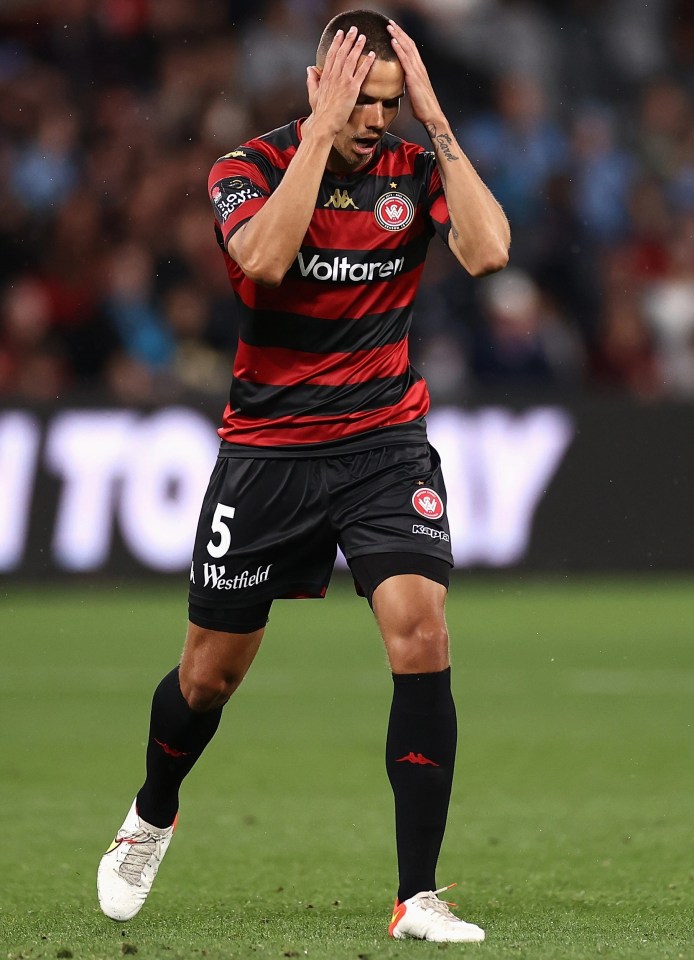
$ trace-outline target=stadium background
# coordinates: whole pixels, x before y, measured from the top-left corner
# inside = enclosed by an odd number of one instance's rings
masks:
[[[460,141],[507,211],[514,231],[511,266],[499,276],[471,281],[439,242],[432,244],[412,337],[412,358],[429,382],[434,405],[433,429],[449,474],[459,566],[578,569],[692,568],[694,555],[689,493],[694,477],[689,429],[694,376],[694,14],[687,0],[533,2],[529,0],[409,0],[384,6],[415,36]],[[234,305],[212,231],[204,181],[212,160],[254,134],[306,112],[304,75],[325,19],[350,4],[313,0],[261,0],[251,5],[218,0],[5,0],[0,18],[0,569],[12,576],[95,571],[122,575],[185,570],[183,558],[214,449],[214,430],[225,399],[236,333]],[[405,105],[396,130],[425,143]],[[194,457],[176,454],[177,410],[182,444],[193,442]],[[83,546],[84,526],[103,528]],[[86,489],[92,512],[79,519]]]
[[[381,757],[391,683],[368,608],[338,576],[324,603],[278,603],[256,667],[184,792],[181,826],[147,907],[134,923],[117,928],[98,913],[94,869],[139,781],[151,691],[181,649],[192,528],[212,461],[234,346],[235,316],[204,190],[211,162],[251,135],[305,112],[304,71],[326,18],[346,5],[296,0],[0,0],[0,704],[3,862],[0,945],[10,958],[108,960],[137,952],[143,960],[407,957],[409,945],[389,944],[383,935],[393,894],[392,808]],[[496,277],[470,282],[436,241],[432,246],[411,347],[433,393],[432,431],[446,465],[459,573],[447,605],[462,742],[440,883],[456,881],[464,915],[486,926],[488,960],[680,960],[691,955],[692,690],[694,414],[694,8],[689,0],[409,0],[377,7],[398,17],[416,38],[463,145],[510,214],[514,238],[510,268]],[[418,139],[404,106],[399,129]]]

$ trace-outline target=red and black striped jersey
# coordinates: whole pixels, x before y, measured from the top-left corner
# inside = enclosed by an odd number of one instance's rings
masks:
[[[215,162],[209,177],[209,193],[216,219],[216,231],[240,312],[239,336],[229,400],[219,433],[223,440],[245,446],[282,448],[330,443],[421,419],[430,407],[426,383],[409,362],[408,339],[414,300],[423,269],[428,243],[436,231],[447,242],[450,220],[435,156],[420,146],[386,134],[369,163],[353,175],[339,176],[326,170],[320,185],[313,216],[296,259],[278,288],[266,288],[249,280],[226,250],[228,239],[259,210],[279,184],[301,141],[301,121],[296,121],[240,146]]]

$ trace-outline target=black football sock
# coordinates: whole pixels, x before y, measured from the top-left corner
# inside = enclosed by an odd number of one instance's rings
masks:
[[[146,757],[146,779],[137,796],[137,810],[141,818],[157,827],[165,827],[172,824],[178,811],[178,794],[181,783],[198,759],[216,731],[223,711],[221,707],[205,712],[192,711],[180,690],[178,666],[163,678],[153,695],[148,743]]]
[[[394,690],[386,746],[386,768],[394,794],[399,881],[398,900],[402,902],[418,892],[435,889],[436,866],[445,828],[453,776],[457,737],[457,720],[450,684],[450,668],[440,672],[425,674],[393,674]]]

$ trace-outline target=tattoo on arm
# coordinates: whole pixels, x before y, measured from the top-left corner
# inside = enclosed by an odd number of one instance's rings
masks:
[[[440,151],[448,161],[454,161],[460,158],[452,152],[452,138],[446,133],[437,134],[435,125],[429,122],[426,126],[427,132],[435,147],[438,147]]]

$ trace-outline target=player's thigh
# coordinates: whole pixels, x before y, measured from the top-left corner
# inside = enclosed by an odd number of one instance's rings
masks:
[[[391,668],[394,673],[426,673],[444,670],[450,663],[449,640],[445,617],[446,585],[422,575],[408,573],[388,577],[377,586],[372,596],[372,606],[384,643]]]
[[[189,586],[190,620],[199,626],[232,631],[236,608],[251,606],[282,597],[302,595],[319,596],[325,592],[335,558],[336,538],[327,521],[327,498],[321,482],[320,464],[307,460],[219,457],[204,498],[194,544]],[[229,614],[231,625],[227,627],[226,610]]]
[[[341,546],[349,563],[354,558],[374,554],[416,554],[440,560],[449,566],[453,564],[446,504],[446,489],[437,452],[430,444],[424,442],[405,445],[394,445],[372,450],[341,461],[337,457],[333,467],[332,506]]]

